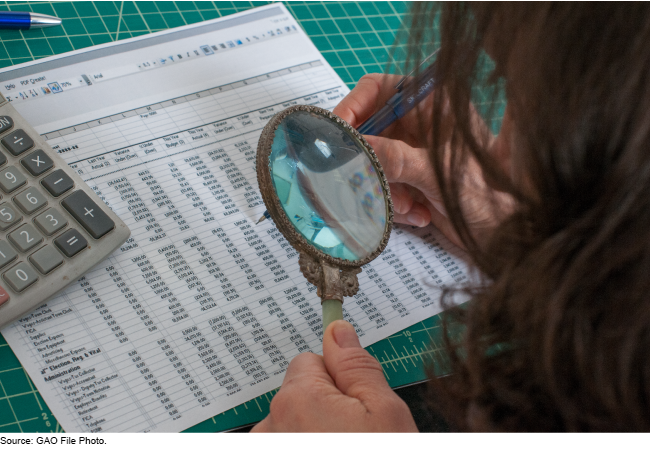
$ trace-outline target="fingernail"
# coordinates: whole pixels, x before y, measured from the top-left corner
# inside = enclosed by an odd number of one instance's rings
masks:
[[[355,331],[353,326],[348,322],[339,320],[333,323],[333,334],[335,341],[340,348],[348,348],[361,347],[358,337]]]
[[[396,213],[401,214],[406,213],[404,212],[403,211],[403,205],[398,199],[394,198],[393,199],[393,206]]]
[[[424,218],[419,215],[415,214],[410,214],[408,215],[407,216],[407,221],[414,226],[423,227],[426,225]]]

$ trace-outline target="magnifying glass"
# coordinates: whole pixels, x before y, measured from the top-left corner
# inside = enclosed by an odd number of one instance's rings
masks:
[[[314,106],[296,105],[276,114],[264,128],[259,141],[256,164],[259,187],[266,207],[277,228],[299,253],[299,266],[306,279],[317,287],[323,310],[323,331],[332,321],[343,318],[342,305],[344,296],[352,296],[359,290],[357,274],[361,272],[361,267],[376,258],[386,247],[392,227],[393,207],[388,184],[381,166],[372,148],[358,132],[343,120],[327,110]]]

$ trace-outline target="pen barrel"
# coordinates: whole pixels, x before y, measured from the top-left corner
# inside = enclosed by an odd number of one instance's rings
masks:
[[[377,135],[386,129],[391,124],[398,119],[391,105],[387,105],[361,125],[357,130],[360,134],[369,135]]]
[[[432,65],[423,71],[413,80],[399,92],[392,96],[378,112],[357,128],[359,133],[367,135],[378,135],[394,122],[403,117],[434,91],[435,87],[435,83],[433,75],[434,66]]]
[[[395,113],[399,120],[410,111],[414,108],[434,91],[435,85],[433,75],[431,70],[427,69],[418,76],[415,81],[406,86],[401,93],[401,101],[392,106]]]
[[[29,13],[23,12],[18,12],[6,11],[0,13],[0,28],[5,29],[29,29],[31,25],[31,17]]]

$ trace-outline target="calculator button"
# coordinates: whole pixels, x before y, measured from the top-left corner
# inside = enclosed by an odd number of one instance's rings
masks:
[[[57,197],[73,187],[74,183],[72,179],[62,170],[56,170],[42,180],[41,183],[52,195],[52,196]]]
[[[6,265],[10,262],[14,260],[18,255],[16,251],[5,241],[0,241],[0,269]]]
[[[4,273],[3,277],[16,292],[20,292],[38,280],[38,275],[27,263],[21,262]]]
[[[0,204],[0,230],[6,230],[12,225],[19,221],[22,217],[11,205],[7,204]]]
[[[75,229],[70,229],[53,241],[57,246],[68,258],[73,256],[87,247],[87,242],[85,238]]]
[[[0,306],[10,299],[10,297],[9,296],[4,288],[0,286]]]
[[[7,236],[20,252],[24,252],[39,244],[43,239],[42,235],[30,224],[25,224]]]
[[[12,118],[8,116],[0,116],[0,134],[5,132],[11,129],[14,125]]]
[[[34,221],[39,228],[47,235],[49,236],[53,234],[67,225],[67,221],[60,212],[53,208],[51,208],[34,218]],[[0,205],[0,215],[2,212],[2,205]]]
[[[53,162],[50,158],[44,151],[40,149],[30,154],[21,160],[21,164],[34,176],[38,176],[42,174],[54,166]]]
[[[66,210],[97,240],[114,228],[115,224],[105,212],[93,201],[90,198],[85,192],[79,190],[66,197],[61,203]]]
[[[9,193],[26,183],[26,179],[24,175],[14,166],[9,166],[0,172],[0,187],[4,192]]]
[[[45,196],[35,187],[31,187],[14,197],[14,201],[20,208],[25,214],[30,214],[47,204],[47,200]]]
[[[47,245],[40,249],[29,257],[29,259],[34,266],[43,274],[47,274],[62,264],[64,260],[60,253],[52,246]]]
[[[33,147],[34,143],[32,139],[29,137],[25,131],[21,129],[18,129],[1,140],[4,147],[15,156],[17,156],[24,152]]]

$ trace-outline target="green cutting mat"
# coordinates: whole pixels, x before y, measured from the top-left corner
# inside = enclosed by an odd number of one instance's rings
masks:
[[[224,16],[269,2],[108,2],[0,2],[0,10],[29,11],[53,15],[63,18],[63,26],[25,31],[0,30],[0,68],[73,50]],[[351,88],[363,74],[384,71],[394,39],[409,5],[403,2],[285,2],[287,6],[330,64]],[[16,357],[0,334],[0,432],[58,432],[63,431]],[[441,363],[439,318],[433,317],[367,348],[379,361],[391,386],[396,387],[424,379],[423,363],[435,358]],[[267,414],[270,401],[275,390],[193,427],[188,431],[201,432],[226,430],[260,420]]]

